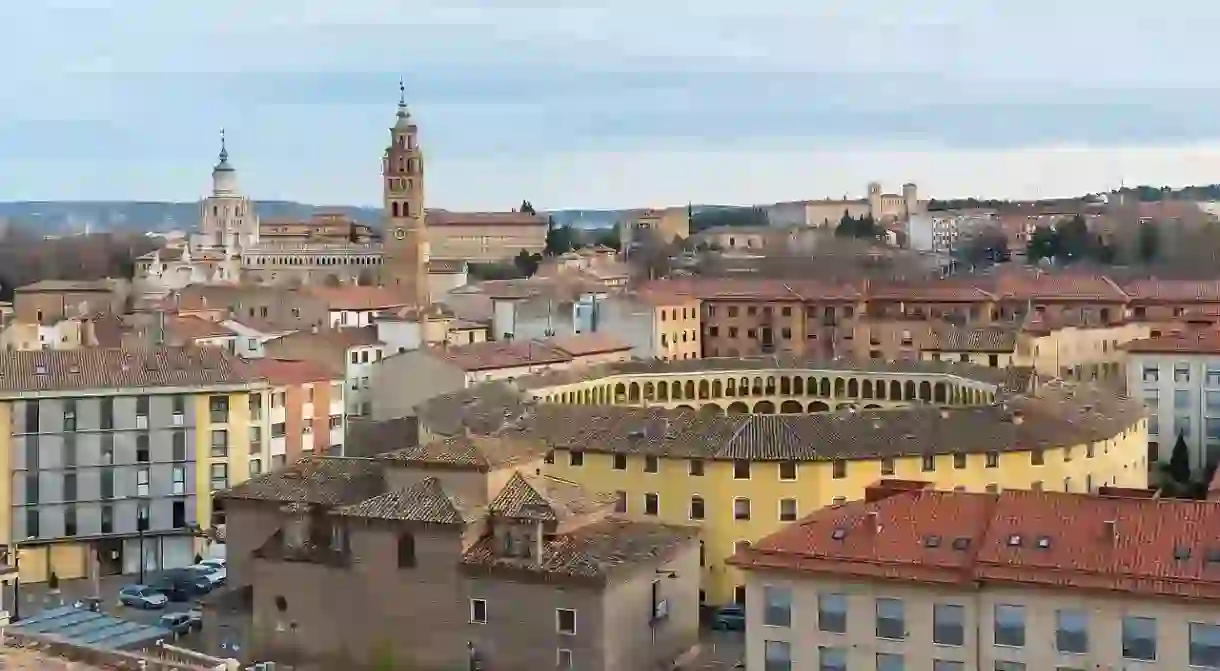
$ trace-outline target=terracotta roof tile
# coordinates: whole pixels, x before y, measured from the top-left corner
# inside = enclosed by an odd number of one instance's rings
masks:
[[[183,340],[193,340],[221,337],[229,337],[235,335],[233,331],[222,324],[194,316],[170,316],[165,323],[166,336]]]
[[[1220,331],[1206,330],[1201,331],[1133,340],[1119,346],[1130,353],[1165,354],[1220,354]]]
[[[483,470],[494,469],[538,459],[544,455],[546,447],[524,440],[513,431],[501,431],[494,435],[488,436],[459,434],[430,442],[382,453],[375,457],[380,461],[394,463],[411,464],[419,466],[445,466]],[[388,424],[397,425],[397,420],[389,420]],[[371,431],[376,431],[376,427],[371,427]]]
[[[221,498],[288,503],[301,503],[337,506],[355,503],[384,493],[383,465],[371,459],[343,457],[309,456],[287,466],[259,475],[216,495]]]
[[[349,517],[442,524],[462,524],[477,519],[481,511],[478,507],[462,501],[447,492],[439,479],[435,477],[428,477],[402,490],[387,492],[357,503],[337,508],[333,514]]]
[[[632,346],[610,335],[603,333],[594,332],[585,334],[577,334],[565,336],[556,336],[540,340],[545,344],[573,357],[588,356],[592,355],[626,351],[631,350]]]
[[[270,358],[251,359],[248,364],[253,374],[275,386],[282,386],[339,380],[343,380],[343,376],[333,372],[328,368],[311,361]]]
[[[568,354],[537,340],[519,340],[515,341],[488,341],[463,345],[427,348],[422,350],[453,365],[462,370],[469,372],[539,365],[550,365],[568,362],[573,358]]]
[[[977,583],[1075,588],[1215,600],[1220,599],[1220,502],[1011,490],[998,494],[933,491],[927,483],[901,483],[896,487],[884,481],[868,491],[865,500],[820,510],[735,554],[730,563],[748,569],[799,571],[846,579],[882,579],[966,585]]]
[[[107,388],[128,389],[147,387],[201,387],[245,384],[255,379],[245,362],[221,348],[209,347],[161,347],[103,348],[99,347],[70,350],[41,350],[8,352],[0,362],[0,392],[34,392]]]
[[[409,305],[412,302],[393,290],[385,287],[349,285],[334,287],[315,285],[309,287],[308,291],[325,303],[330,310],[355,310],[359,311],[391,309]]]

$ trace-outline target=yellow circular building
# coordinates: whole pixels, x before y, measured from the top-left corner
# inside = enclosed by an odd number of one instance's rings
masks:
[[[882,478],[928,481],[941,488],[984,492],[1007,488],[1088,491],[1104,486],[1143,488],[1147,483],[1147,426],[1143,404],[1087,385],[1039,382],[1028,369],[998,369],[933,362],[808,362],[769,357],[620,363],[480,385],[459,393],[479,402],[475,431],[489,432],[500,422],[524,429],[547,447],[546,474],[616,495],[619,514],[703,527],[703,598],[711,604],[740,600],[744,589],[741,577],[723,562],[740,544],[754,541],[820,507],[863,497],[866,486]],[[511,399],[517,409],[500,409],[488,399]],[[421,432],[430,432],[427,408],[421,410]]]

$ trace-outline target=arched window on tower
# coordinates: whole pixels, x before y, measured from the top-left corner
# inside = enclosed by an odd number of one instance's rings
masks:
[[[391,211],[392,217],[399,217],[399,209],[397,200],[391,203]]]

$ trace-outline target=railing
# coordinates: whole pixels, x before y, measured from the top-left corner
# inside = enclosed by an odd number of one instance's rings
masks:
[[[237,660],[214,657],[159,642],[147,650],[139,652],[127,652],[74,643],[52,635],[21,633],[5,630],[1,635],[3,643],[0,647],[0,666],[4,666],[3,661],[6,657],[29,656],[30,662],[45,665],[45,658],[59,659],[119,671],[234,671],[241,668]]]

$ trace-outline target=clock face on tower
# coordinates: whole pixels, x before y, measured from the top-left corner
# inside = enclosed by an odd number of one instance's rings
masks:
[[[400,240],[404,240],[406,236],[406,230],[400,227],[394,230],[394,235],[396,239]]]

